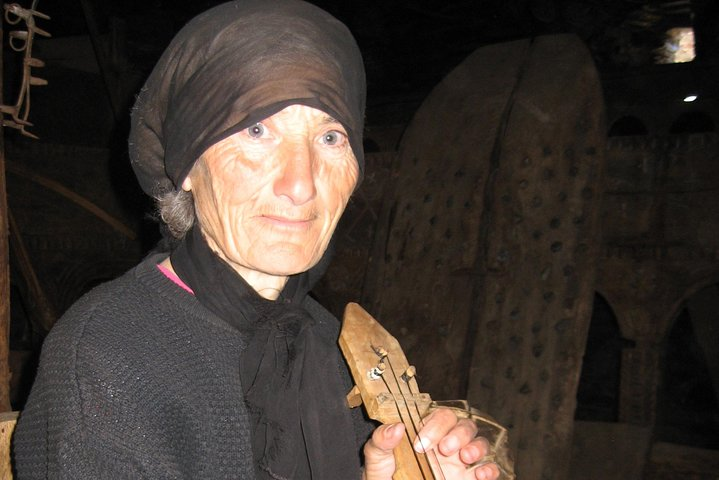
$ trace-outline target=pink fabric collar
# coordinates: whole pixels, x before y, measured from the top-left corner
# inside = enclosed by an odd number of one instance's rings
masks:
[[[158,269],[168,278],[185,290],[190,293],[194,295],[194,291],[185,283],[172,271],[160,264],[157,264]]]

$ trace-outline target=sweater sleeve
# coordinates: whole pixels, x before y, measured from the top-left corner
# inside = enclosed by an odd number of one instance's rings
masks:
[[[23,422],[18,425],[17,437],[14,444],[16,477],[23,480],[46,479],[78,480],[160,478],[138,465],[137,456],[119,445],[101,444],[94,440],[84,432],[81,425],[70,419],[60,431],[55,428],[55,433],[50,433],[49,422],[47,422],[48,412],[41,413],[34,409],[24,414]],[[58,439],[53,442],[50,438]]]
[[[69,479],[82,480],[146,478],[156,480],[185,478],[250,479],[255,477],[249,440],[250,432],[237,368],[241,343],[238,335],[209,316],[196,300],[167,279],[150,263],[148,267],[97,288],[77,302],[55,325],[45,341],[38,371],[31,393],[17,425],[13,442],[16,477],[22,480],[49,479]]]

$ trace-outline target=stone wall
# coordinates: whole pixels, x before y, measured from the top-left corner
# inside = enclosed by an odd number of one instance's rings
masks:
[[[617,318],[624,338],[633,341],[634,346],[625,348],[622,357],[622,376],[620,390],[620,420],[641,425],[653,425],[656,411],[656,395],[663,342],[681,307],[692,294],[705,287],[719,282],[719,156],[719,137],[712,133],[687,135],[613,138],[608,142],[602,228],[604,245],[598,268],[597,290],[607,299]]]

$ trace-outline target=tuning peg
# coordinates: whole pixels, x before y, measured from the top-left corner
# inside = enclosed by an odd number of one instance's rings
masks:
[[[405,372],[401,375],[401,379],[406,383],[416,376],[416,368],[413,366],[409,366]]]
[[[384,359],[388,354],[387,350],[380,346],[372,346],[372,348],[374,352],[380,359]]]
[[[370,369],[367,373],[369,379],[373,380],[377,380],[381,378],[384,373],[386,369],[386,365],[384,363],[380,362],[374,368]]]
[[[360,406],[362,402],[361,394],[359,388],[355,385],[351,391],[347,394],[346,398],[347,404],[350,408],[354,408]]]

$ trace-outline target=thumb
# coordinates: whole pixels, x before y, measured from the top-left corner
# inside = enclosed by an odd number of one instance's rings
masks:
[[[390,480],[395,471],[395,462],[393,450],[401,441],[404,434],[404,425],[400,423],[396,424],[383,425],[375,429],[369,441],[365,444],[364,449],[365,463],[364,480]]]

